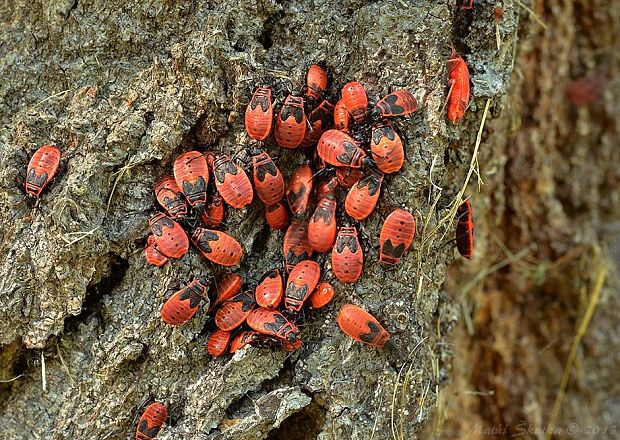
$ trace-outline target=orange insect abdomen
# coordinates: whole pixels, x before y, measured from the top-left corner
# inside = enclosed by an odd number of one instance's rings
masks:
[[[246,345],[250,344],[254,344],[258,339],[258,333],[249,329],[238,334],[232,341],[229,348],[230,353],[234,353]]]
[[[136,431],[136,440],[151,440],[155,438],[168,417],[168,411],[165,405],[159,402],[154,402],[148,406],[140,418],[138,424]]]
[[[353,283],[357,281],[361,275],[363,268],[363,252],[359,243],[355,227],[342,227],[338,233],[335,244],[332,250],[331,260],[332,262],[332,270],[336,276],[341,282],[348,283]]]
[[[273,269],[265,274],[256,288],[255,295],[257,304],[261,307],[272,309],[278,307],[283,297],[283,280],[279,269]]]
[[[207,259],[217,264],[225,266],[233,266],[238,264],[243,254],[243,249],[237,240],[224,232],[197,227],[192,234],[192,241],[194,244]]]
[[[25,189],[26,193],[31,196],[38,197],[46,186],[53,178],[56,173],[60,163],[61,151],[56,147],[49,144],[38,149],[31,158],[28,165],[26,174]]]
[[[254,298],[251,291],[246,291],[236,295],[229,300],[223,303],[216,313],[215,318],[215,323],[221,330],[230,331],[240,326],[245,321],[247,317],[256,305]]]
[[[283,250],[287,272],[291,270],[298,262],[311,258],[313,251],[308,239],[308,222],[293,220],[288,228],[285,234],[283,242]]]
[[[216,282],[216,298],[211,307],[212,308],[221,303],[228,300],[240,292],[243,282],[242,278],[239,274],[235,273],[230,273],[225,276],[218,282]]]
[[[346,304],[341,309],[338,315],[337,320],[338,325],[345,334],[358,341],[369,345],[383,347],[388,340],[390,335],[372,315],[359,307],[351,304]]]
[[[386,264],[393,265],[397,263],[405,252],[410,246],[415,234],[415,220],[410,212],[400,209],[396,209],[388,216],[383,224],[380,234],[380,262]]]
[[[323,133],[332,125],[333,119],[333,112],[334,106],[329,100],[323,100],[321,104],[308,115],[309,126],[307,128],[304,139],[300,145],[302,147],[310,146],[317,143]]]
[[[363,175],[363,171],[358,168],[342,167],[336,168],[336,176],[340,185],[346,188],[351,188]]]
[[[323,197],[319,201],[313,215],[310,219],[308,229],[308,240],[313,249],[318,252],[328,252],[332,247],[335,241],[337,230],[336,217],[337,201],[331,198]]]
[[[147,245],[144,250],[145,258],[148,263],[155,266],[160,267],[166,264],[169,260],[167,257],[157,250],[155,240],[153,236],[149,235],[147,242]]]
[[[189,250],[189,240],[183,228],[176,222],[162,213],[156,213],[149,221],[149,225],[154,237],[157,250],[169,258],[180,258]]]
[[[285,293],[285,306],[288,310],[297,311],[301,310],[304,303],[315,289],[320,277],[321,272],[320,267],[317,263],[311,260],[305,260],[298,263],[291,271],[289,275],[287,286]]]
[[[306,76],[306,95],[311,98],[315,100],[319,98],[327,87],[328,79],[328,75],[325,69],[320,66],[316,64],[310,66]]]
[[[461,204],[457,210],[457,215],[458,221],[456,231],[456,237],[457,249],[462,256],[469,259],[473,256],[473,213],[470,201],[467,200]]]
[[[231,206],[235,208],[241,208],[251,203],[253,199],[253,189],[249,179],[244,170],[238,165],[233,162],[228,155],[222,154],[217,156],[214,162],[214,171],[216,188],[224,200]]]
[[[345,209],[348,215],[359,221],[363,220],[371,214],[377,203],[380,193],[381,184],[383,180],[383,173],[380,172],[370,171],[367,175],[361,178],[349,191],[345,200]]]
[[[335,192],[339,184],[338,179],[336,175],[332,175],[321,181],[318,185],[315,192],[315,196],[319,199],[325,197],[334,198]]]
[[[290,149],[298,147],[304,139],[306,128],[306,118],[304,110],[304,103],[303,98],[289,95],[286,99],[281,110],[276,119],[276,124],[274,133],[276,142],[279,146]]]
[[[193,317],[198,310],[201,301],[204,297],[208,301],[208,286],[205,279],[196,278],[184,288],[174,293],[164,304],[161,311],[162,320],[167,324],[176,326],[185,324]]]
[[[373,159],[379,169],[385,173],[393,173],[400,170],[404,163],[404,147],[401,138],[390,124],[375,126],[372,130],[370,146]]]
[[[212,356],[220,356],[225,353],[228,347],[231,337],[231,332],[222,330],[217,328],[209,337],[208,341],[207,350]]]
[[[447,112],[448,118],[452,123],[457,124],[464,115],[469,102],[470,92],[470,77],[467,65],[463,59],[453,50],[448,60],[449,64],[448,71],[449,80],[452,85],[453,82],[452,90],[448,99],[448,110]]]
[[[288,212],[286,208],[280,201],[275,204],[267,207],[265,214],[266,220],[269,225],[271,229],[283,229],[287,227],[289,223],[289,216]]]
[[[344,107],[346,108],[356,122],[359,122],[365,119],[368,105],[368,98],[364,86],[358,82],[354,81],[346,84],[345,85],[342,90],[342,99]]]
[[[418,107],[417,101],[411,93],[405,90],[398,90],[389,94],[376,103],[376,107],[379,111],[382,117],[405,116],[415,112]]]
[[[258,141],[264,141],[269,135],[271,131],[273,119],[272,93],[270,88],[264,87],[258,87],[254,93],[246,109],[245,116],[245,127],[247,132],[250,137]]]
[[[321,137],[317,146],[317,151],[322,160],[327,163],[339,167],[346,166],[354,168],[358,168],[362,166],[363,160],[366,156],[365,152],[359,147],[354,139],[346,133],[332,129],[325,132]]]
[[[158,181],[155,186],[155,191],[156,197],[159,203],[166,211],[170,217],[174,219],[187,216],[188,208],[184,194],[178,185],[173,176],[165,176]]]
[[[207,161],[203,154],[197,151],[190,151],[183,154],[176,159],[174,163],[173,169],[175,181],[183,192],[188,201],[191,206],[199,206],[206,204],[207,192],[207,188],[209,180],[209,170]]]
[[[253,176],[254,186],[259,197],[266,206],[272,205],[280,201],[284,195],[285,189],[284,180],[280,171],[271,158],[266,152],[261,152],[260,154],[253,156]]]
[[[280,312],[274,310],[263,308],[257,308],[247,318],[247,323],[254,331],[291,342],[295,342],[299,337],[299,331],[298,327],[283,316]]]
[[[345,106],[342,99],[336,103],[334,110],[334,128],[338,130],[344,131],[348,131],[350,127],[352,118],[349,112]]]
[[[333,298],[335,294],[335,290],[332,285],[326,282],[322,282],[317,286],[315,290],[311,295],[308,301],[311,308],[317,309],[322,307],[328,304]]]
[[[313,173],[312,168],[308,165],[302,165],[294,171],[289,180],[286,191],[286,195],[291,212],[294,216],[303,215],[306,213],[313,185],[312,176],[313,178]]]
[[[223,199],[219,193],[216,190],[213,194],[207,207],[201,214],[201,220],[204,225],[208,228],[212,228],[217,227],[223,222],[225,214],[225,208]]]

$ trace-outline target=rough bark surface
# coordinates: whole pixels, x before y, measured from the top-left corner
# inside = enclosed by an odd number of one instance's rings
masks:
[[[493,99],[491,116],[498,114],[511,72],[518,18],[508,1],[500,30],[504,45],[497,51],[495,28],[488,18],[455,11],[453,1],[313,1],[166,2],[156,1],[48,1],[38,4],[15,0],[0,5],[2,27],[0,51],[0,104],[3,128],[0,137],[0,250],[0,380],[18,378],[0,385],[0,437],[5,438],[132,438],[139,411],[148,400],[161,399],[169,405],[171,418],[159,437],[166,439],[346,438],[413,439],[427,418],[444,377],[445,334],[456,317],[439,292],[455,250],[445,242],[452,238],[454,222],[443,220],[455,205],[454,197],[463,184],[485,99]],[[284,92],[299,87],[308,64],[324,58],[334,71],[336,89],[352,78],[363,81],[374,99],[393,85],[408,87],[424,104],[424,110],[399,126],[408,139],[405,171],[387,178],[377,211],[363,224],[366,258],[363,278],[352,287],[336,283],[337,300],[325,310],[307,317],[302,351],[292,354],[247,348],[232,357],[212,359],[205,352],[205,310],[179,330],[165,326],[158,315],[167,291],[200,274],[218,276],[224,273],[193,252],[161,269],[148,266],[141,253],[147,234],[147,218],[154,204],[153,182],[170,171],[173,159],[184,150],[209,148],[231,154],[243,165],[249,160],[241,115],[255,85],[268,80]],[[245,210],[229,210],[228,230],[241,241],[246,256],[238,269],[247,281],[256,281],[263,272],[280,263],[281,233],[268,230],[258,201]],[[468,51],[476,99],[459,127],[448,126],[440,113],[446,90],[446,60],[452,43]],[[397,205],[410,208],[421,225],[413,249],[394,271],[378,266],[378,232],[383,218]],[[30,154],[46,142],[62,147],[68,168],[32,210],[14,179],[23,174]],[[374,313],[393,335],[391,346],[381,350],[359,345],[346,337],[336,327],[335,314],[343,302],[356,302]],[[304,157],[271,147],[286,176]],[[465,27],[476,29],[466,44],[458,38]],[[41,386],[42,358],[45,362],[46,390]]]

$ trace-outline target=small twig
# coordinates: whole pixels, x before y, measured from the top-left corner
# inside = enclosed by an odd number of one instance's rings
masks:
[[[548,27],[533,10],[524,4],[519,0],[515,0],[515,3],[522,7],[524,9],[529,13],[531,14],[535,21],[539,23],[539,25],[544,28],[542,29],[548,30]]]
[[[47,388],[46,375],[46,371],[45,360],[43,352],[41,352],[41,368],[42,386],[43,392],[46,392]]]
[[[444,115],[443,114],[447,105],[453,89],[455,83],[456,82],[452,81],[448,93],[444,102],[439,113],[440,115]]]
[[[379,416],[378,414],[383,402],[383,396],[381,396],[381,399],[375,413],[375,419],[372,430],[370,440],[373,440],[376,430],[378,422],[378,418]],[[380,384],[379,387],[380,389]]]
[[[396,397],[398,386],[402,372],[406,364],[403,364],[400,369],[395,382],[394,387],[392,399],[391,412],[391,417],[390,424],[393,440],[399,440],[396,434],[396,430],[394,417],[396,401]]]
[[[573,339],[568,357],[564,369],[558,393],[554,402],[548,426],[549,428],[546,433],[545,439],[550,440],[556,424],[559,414],[566,389],[581,341],[587,330],[601,295],[602,289],[605,283],[609,267],[605,264],[601,264],[598,268],[595,278],[593,289],[586,309]]]
[[[13,378],[6,380],[0,380],[0,383],[9,383],[14,381],[24,376],[24,374],[21,374]]]
[[[499,52],[501,48],[501,39],[500,32],[499,21],[497,20],[495,20],[496,38],[497,48]]]
[[[72,240],[68,240],[64,235],[60,237],[66,242],[66,246],[70,246],[90,235],[91,235],[101,227],[97,226],[89,231],[83,231],[67,233],[67,235],[78,235],[78,237]]]
[[[58,96],[60,96],[66,94],[66,93],[71,91],[73,89],[68,89],[63,91],[62,91],[49,96],[46,98],[45,98],[34,105],[31,109],[33,110],[45,102]]]

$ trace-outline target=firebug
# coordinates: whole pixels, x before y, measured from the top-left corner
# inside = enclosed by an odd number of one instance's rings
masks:
[[[363,252],[358,239],[357,230],[353,227],[345,226],[340,228],[331,254],[332,269],[337,278],[342,282],[347,283],[353,283],[357,281],[362,273],[363,265]]]
[[[337,320],[338,325],[345,334],[358,341],[369,345],[383,347],[388,340],[390,335],[375,318],[371,314],[357,306],[350,304],[345,304],[341,309],[338,315]]]
[[[290,310],[298,312],[302,308],[304,303],[315,289],[320,277],[321,272],[320,267],[317,263],[311,260],[305,260],[298,263],[290,272],[284,298],[285,298],[285,307]]]

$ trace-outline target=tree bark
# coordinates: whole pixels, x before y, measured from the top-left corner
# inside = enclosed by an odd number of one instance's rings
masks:
[[[70,1],[34,3],[13,0],[0,7],[3,28],[0,67],[4,83],[0,91],[2,114],[0,180],[2,260],[0,266],[0,378],[2,382],[0,426],[2,438],[132,438],[141,409],[153,398],[166,402],[172,415],[159,438],[229,439],[284,438],[414,439],[436,402],[438,390],[447,377],[445,335],[457,319],[453,305],[440,294],[447,267],[453,258],[454,214],[474,150],[475,138],[486,102],[491,102],[489,120],[500,115],[513,66],[519,10],[507,1],[499,32],[502,46],[496,47],[496,30],[489,5],[472,11],[456,9],[453,1],[302,1],[178,2]],[[281,96],[301,86],[307,65],[324,58],[334,73],[336,91],[349,79],[362,80],[374,101],[392,86],[406,87],[424,104],[415,117],[397,123],[407,142],[407,162],[403,171],[386,179],[377,211],[362,226],[366,250],[363,278],[352,287],[335,282],[338,298],[325,310],[304,317],[302,350],[293,354],[252,348],[215,360],[205,353],[207,310],[179,329],[162,324],[159,311],[168,291],[199,274],[219,277],[226,271],[208,264],[195,251],[161,269],[148,266],[142,255],[154,202],[153,182],[170,171],[175,156],[192,148],[232,154],[241,165],[250,163],[242,115],[254,86],[267,81]],[[241,242],[246,255],[238,270],[250,284],[281,261],[282,233],[268,230],[259,202],[243,210],[229,210],[226,229]],[[68,171],[51,185],[33,210],[28,206],[15,178],[24,174],[28,158],[37,147],[50,142],[61,147]],[[383,220],[392,209],[403,206],[415,213],[419,228],[412,250],[393,271],[378,265],[378,234]],[[472,72],[474,98],[464,120],[457,126],[448,123],[441,111],[446,94],[446,61],[453,43],[465,56]],[[343,335],[334,323],[338,308],[349,301],[371,310],[392,334],[391,345],[383,349],[362,346]],[[302,161],[304,156],[268,146],[286,176]]]

